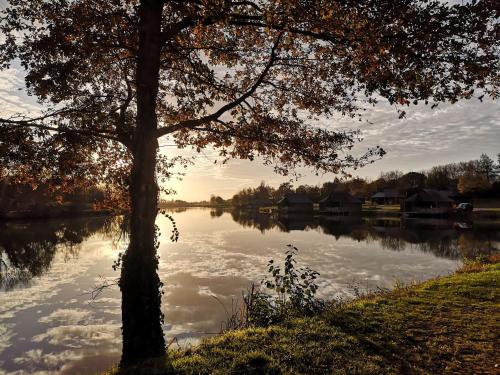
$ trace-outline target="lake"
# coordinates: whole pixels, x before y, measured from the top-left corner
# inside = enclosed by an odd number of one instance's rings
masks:
[[[450,273],[460,266],[463,258],[498,252],[500,245],[500,223],[489,221],[465,223],[434,219],[401,221],[397,218],[273,217],[264,214],[202,209],[180,209],[172,213],[180,231],[179,242],[169,242],[171,223],[166,217],[159,216],[157,221],[162,233],[160,248],[160,276],[164,284],[163,310],[165,314],[164,334],[173,347],[195,345],[201,337],[218,333],[226,316],[225,310],[241,300],[242,293],[253,281],[258,282],[265,276],[268,259],[282,260],[287,243],[299,247],[298,262],[319,272],[319,293],[322,298],[350,297],[358,289],[390,288],[397,282],[419,281]],[[120,294],[117,287],[106,288],[97,297],[88,293],[105,282],[112,284],[120,273],[111,268],[119,253],[125,249],[127,237],[119,218],[94,217],[59,220],[3,222],[0,227],[0,374],[92,374],[108,368],[119,360],[121,346],[120,325]]]

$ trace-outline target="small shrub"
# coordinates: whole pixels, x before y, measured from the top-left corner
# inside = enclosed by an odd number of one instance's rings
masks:
[[[280,265],[273,260],[268,261],[268,269],[269,275],[262,280],[259,288],[252,284],[244,298],[246,313],[246,321],[247,325],[265,326],[282,322],[294,316],[307,316],[315,314],[324,309],[326,303],[315,296],[318,289],[316,281],[319,273],[307,267],[297,267],[296,257],[298,250],[295,246],[287,245],[284,264]]]
[[[474,258],[466,258],[463,260],[463,264],[461,268],[456,273],[468,273],[481,272],[485,267],[485,265],[498,263],[500,259],[498,254],[491,255],[487,255],[481,254]]]

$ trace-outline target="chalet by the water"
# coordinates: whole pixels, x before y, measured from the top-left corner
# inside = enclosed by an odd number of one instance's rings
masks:
[[[404,197],[399,193],[395,190],[389,189],[385,189],[384,191],[378,192],[371,197],[371,201],[376,204],[385,205],[400,204]]]
[[[452,213],[455,205],[455,201],[449,197],[447,193],[444,191],[429,189],[422,189],[401,202],[400,211],[410,215],[433,216],[444,216]]]
[[[269,199],[262,198],[258,199],[253,199],[249,201],[244,203],[241,208],[252,210],[257,210],[263,207],[269,207],[273,205],[273,202]]]
[[[367,199],[366,200],[366,196],[362,194],[356,194],[358,195],[353,196],[357,199],[363,204],[365,204]]]
[[[311,212],[314,208],[314,204],[312,200],[304,194],[295,193],[291,193],[285,195],[278,203],[278,207],[280,211],[285,212],[291,213],[306,212]]]
[[[330,194],[321,200],[320,199],[319,205],[320,213],[339,215],[357,214],[361,213],[362,206],[362,202],[358,199],[354,197],[350,194],[346,192],[331,192]]]

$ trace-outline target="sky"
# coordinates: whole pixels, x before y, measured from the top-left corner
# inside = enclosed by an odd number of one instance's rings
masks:
[[[485,153],[496,160],[496,156],[500,151],[500,101],[485,101],[481,103],[477,98],[452,105],[446,104],[432,110],[424,106],[414,106],[409,108],[407,118],[400,120],[395,108],[387,104],[382,104],[370,110],[366,117],[371,123],[342,118],[326,123],[331,128],[355,128],[361,130],[364,140],[354,148],[353,153],[359,155],[370,146],[380,145],[387,151],[387,155],[370,165],[353,172],[353,175],[373,179],[378,177],[381,172],[397,169],[404,172],[421,171],[436,165],[474,159]],[[171,181],[170,186],[179,192],[174,199],[197,200],[207,199],[212,194],[220,195],[224,198],[230,198],[239,189],[256,186],[263,180],[270,185],[276,186],[290,179],[275,174],[271,167],[266,167],[257,161],[233,160],[224,165],[215,164],[216,152],[208,150],[202,154],[195,154],[195,165],[188,168],[182,181]],[[331,174],[316,176],[312,170],[302,169],[300,179],[293,182],[295,186],[302,184],[316,184],[333,180],[337,175]],[[168,155],[176,155],[175,148],[165,147],[161,150]]]
[[[397,169],[404,172],[425,170],[435,165],[474,159],[485,153],[495,159],[500,150],[500,101],[470,99],[453,104],[444,104],[433,110],[423,105],[408,107],[406,119],[399,119],[395,108],[382,101],[376,107],[368,109],[364,122],[340,117],[318,124],[332,129],[360,129],[364,140],[353,149],[354,154],[360,155],[369,147],[379,145],[387,151],[387,155],[382,159],[355,172],[354,175],[373,179],[379,176],[381,172]],[[265,167],[258,160],[250,161],[234,160],[223,165],[215,163],[217,152],[209,149],[200,154],[167,146],[161,148],[161,152],[171,157],[178,155],[194,157],[194,164],[185,170],[186,174],[181,181],[175,179],[167,182],[166,187],[174,189],[177,193],[166,198],[193,201],[208,199],[212,193],[228,199],[240,189],[255,186],[263,180],[274,187],[291,179],[274,174],[272,167]],[[36,100],[26,95],[24,89],[23,70],[14,64],[9,70],[0,71],[0,116],[36,111],[38,107]],[[302,177],[293,183],[297,186],[301,184],[318,184],[333,180],[336,176],[332,174],[316,176],[312,170],[303,169],[299,171]],[[163,140],[162,144],[172,144],[167,140]],[[5,2],[0,0],[0,9]]]

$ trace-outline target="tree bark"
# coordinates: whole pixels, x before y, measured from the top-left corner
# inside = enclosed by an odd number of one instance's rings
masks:
[[[158,145],[156,134],[157,127],[156,104],[158,91],[161,44],[161,25],[163,0],[142,0],[139,9],[139,46],[137,60],[136,82],[137,96],[137,114],[136,127],[132,142],[133,165],[130,178],[130,244],[123,258],[120,282],[120,287],[122,294],[122,325],[123,345],[121,365],[127,365],[140,362],[146,359],[163,356],[166,351],[162,328],[163,316],[161,309],[161,283],[157,272],[158,266],[155,237],[155,219],[157,214],[158,188],[155,174]]]

